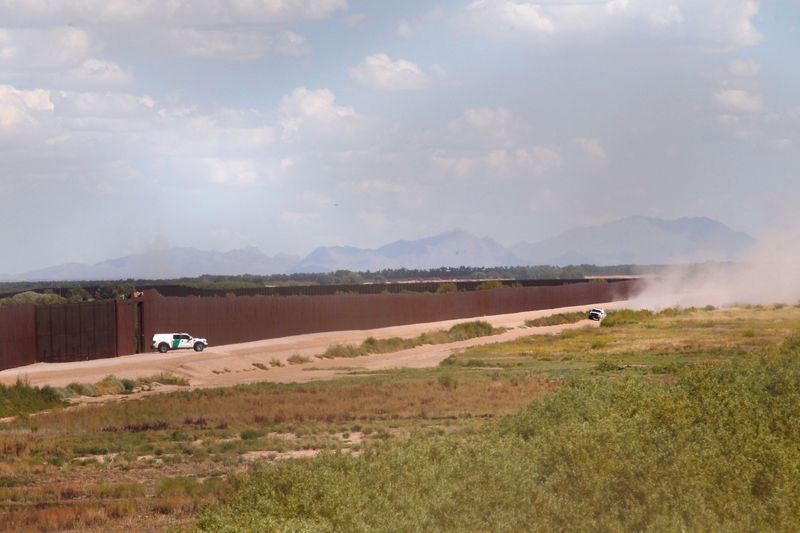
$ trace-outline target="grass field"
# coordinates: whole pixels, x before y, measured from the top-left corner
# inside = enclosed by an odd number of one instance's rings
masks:
[[[729,309],[669,310],[658,314],[623,311],[610,313],[603,326],[469,348],[434,369],[357,373],[346,379],[298,385],[263,384],[172,393],[19,417],[0,425],[0,531],[120,530],[289,531],[451,531],[796,530],[800,520],[800,366],[800,309],[789,305]]]

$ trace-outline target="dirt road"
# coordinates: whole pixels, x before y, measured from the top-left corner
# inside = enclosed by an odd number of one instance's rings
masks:
[[[98,360],[62,363],[39,363],[0,372],[0,383],[9,385],[21,378],[36,386],[64,386],[72,382],[95,383],[112,374],[120,378],[136,379],[165,372],[188,379],[192,387],[228,386],[261,381],[286,382],[304,382],[339,377],[355,370],[378,370],[392,368],[418,368],[434,366],[454,352],[470,346],[507,341],[534,334],[556,333],[565,329],[598,326],[597,322],[584,320],[575,324],[533,328],[523,327],[526,320],[563,312],[588,310],[593,304],[574,307],[491,316],[475,317],[498,327],[510,328],[505,333],[489,337],[481,337],[442,345],[426,345],[393,353],[371,355],[352,358],[318,359],[313,356],[322,353],[332,344],[360,344],[365,338],[414,337],[424,332],[449,328],[468,319],[461,319],[367,330],[328,332],[302,335],[237,344],[211,347],[200,353],[192,351],[172,351],[166,354],[155,352]],[[290,365],[286,360],[294,354],[308,357],[312,362]],[[597,304],[606,308],[624,307],[626,302]],[[272,366],[272,360],[281,362],[284,366]],[[203,332],[190,332],[201,337]],[[262,365],[268,369],[258,368],[254,364]]]

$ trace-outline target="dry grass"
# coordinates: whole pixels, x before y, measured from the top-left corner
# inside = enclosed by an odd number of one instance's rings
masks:
[[[202,506],[218,501],[228,488],[220,476],[244,469],[251,456],[277,458],[317,450],[348,450],[357,452],[364,447],[380,446],[386,439],[421,431],[435,433],[507,413],[554,389],[557,383],[526,375],[493,376],[491,371],[461,371],[455,376],[435,370],[392,372],[338,381],[297,385],[260,384],[224,389],[179,392],[71,410],[50,411],[0,432],[0,531],[135,530],[159,523],[165,528],[188,525]],[[349,441],[350,432],[362,436],[363,440]],[[208,477],[214,483],[193,481]]]

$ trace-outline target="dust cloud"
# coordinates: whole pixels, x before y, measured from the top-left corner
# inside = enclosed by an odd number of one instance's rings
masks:
[[[764,235],[740,262],[722,263],[706,263],[688,266],[670,266],[657,276],[647,278],[645,290],[631,301],[631,308],[658,310],[669,307],[702,307],[708,305],[719,307],[781,303],[786,304],[797,304],[800,300],[800,241],[800,235],[788,235],[784,233]]]

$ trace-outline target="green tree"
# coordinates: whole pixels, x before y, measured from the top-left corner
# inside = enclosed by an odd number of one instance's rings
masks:
[[[66,299],[68,303],[75,303],[84,302],[90,300],[92,296],[87,290],[81,287],[72,287],[67,293]]]
[[[114,285],[109,281],[105,281],[95,292],[95,298],[98,300],[104,300],[113,299],[116,297]]]
[[[132,295],[136,288],[130,283],[123,283],[115,287],[114,292],[114,297],[118,299],[123,299],[128,298]]]

